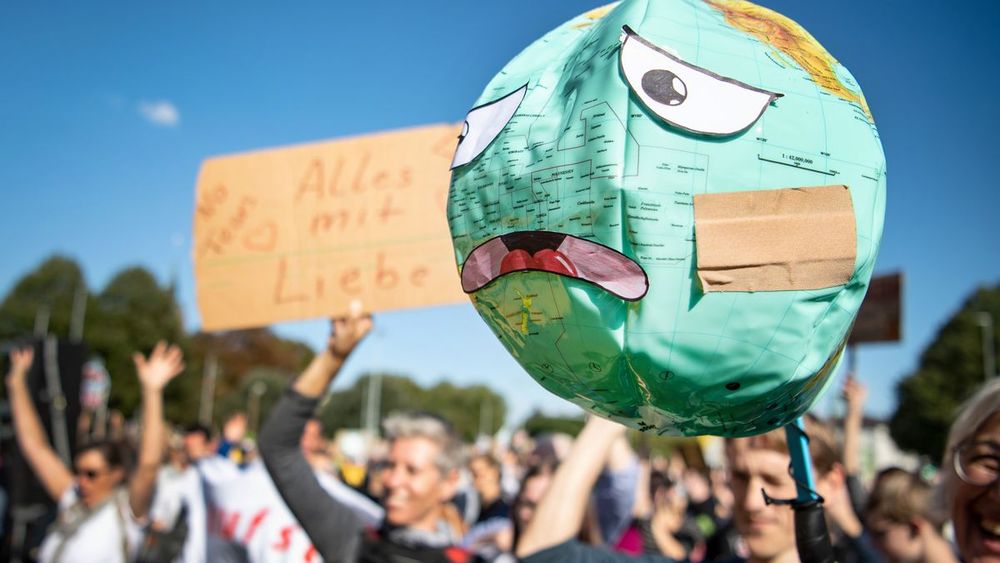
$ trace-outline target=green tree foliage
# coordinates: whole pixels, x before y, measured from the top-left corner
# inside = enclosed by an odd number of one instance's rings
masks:
[[[998,345],[997,325],[1000,321],[1000,286],[979,288],[969,297],[958,312],[942,326],[934,340],[922,353],[918,370],[900,382],[897,388],[898,406],[890,422],[890,433],[900,447],[940,460],[946,440],[948,430],[959,406],[984,382],[982,336],[982,328],[979,323],[979,313],[984,312],[991,314],[994,320],[993,345]]]
[[[452,423],[465,440],[472,441],[481,431],[489,435],[495,434],[502,426],[506,416],[506,403],[500,395],[483,385],[474,385],[466,387],[459,387],[443,381],[427,390],[424,398],[423,409],[441,416]]]
[[[575,437],[581,430],[585,422],[583,417],[565,417],[547,416],[536,410],[525,422],[523,426],[526,432],[533,437],[544,434],[557,433],[563,433]]]
[[[165,389],[165,414],[170,421],[185,424],[196,421],[199,413],[202,377],[208,357],[214,357],[219,367],[215,391],[215,422],[222,420],[237,410],[247,410],[253,384],[261,382],[264,392],[260,397],[258,423],[264,419],[288,382],[308,364],[314,354],[305,344],[280,338],[266,328],[214,333],[186,334],[172,286],[161,286],[149,271],[138,266],[119,271],[98,294],[88,296],[83,338],[92,355],[101,357],[112,379],[110,406],[131,417],[139,405],[140,393],[132,358],[134,351],[148,353],[159,339],[178,344],[185,350],[186,370]],[[49,332],[65,339],[68,334],[74,299],[78,291],[88,289],[80,266],[70,258],[54,255],[19,280],[0,304],[0,339],[31,338],[38,309],[46,306],[50,312]],[[503,398],[485,386],[458,387],[446,382],[425,389],[404,376],[383,374],[380,418],[394,411],[421,410],[436,413],[452,423],[465,440],[472,440],[481,429],[493,434],[503,425],[507,412]],[[332,395],[321,414],[329,429],[360,427],[370,376],[364,376],[350,388]]]
[[[47,259],[33,271],[28,273],[16,283],[0,305],[0,339],[12,339],[32,337],[36,316],[41,308],[47,308],[50,315],[48,327],[50,333],[63,337],[68,336],[74,298],[79,289],[88,289],[83,273],[77,263],[68,257],[56,255]]]
[[[502,426],[506,416],[506,403],[502,397],[485,386],[479,385],[460,387],[443,382],[429,388],[423,388],[405,376],[390,374],[378,374],[381,379],[381,407],[379,413],[380,419],[394,412],[411,411],[422,411],[434,413],[451,423],[464,440],[472,441],[479,432],[481,424],[488,433],[493,434]],[[364,374],[349,388],[332,394],[322,407],[319,416],[329,432],[344,428],[361,428],[370,381],[374,374]]]
[[[186,375],[190,375],[198,387],[192,391],[196,398],[200,398],[200,384],[208,357],[214,357],[218,365],[218,370],[215,391],[216,404],[215,421],[223,420],[230,412],[233,402],[245,404],[246,380],[255,370],[266,369],[269,375],[268,380],[280,380],[283,388],[296,375],[301,372],[313,357],[311,349],[303,343],[278,337],[269,329],[258,328],[217,333],[197,333],[190,338]],[[182,422],[192,421],[198,412],[196,407],[192,413],[178,413],[178,417],[170,419]],[[231,397],[242,397],[242,399],[228,399]]]
[[[215,410],[218,415],[216,419],[221,422],[238,412],[248,413],[248,434],[256,435],[275,404],[282,395],[289,382],[289,372],[271,367],[258,367],[248,370],[239,382],[239,387],[237,391],[219,396]],[[252,412],[256,401],[256,413]]]
[[[240,379],[256,368],[269,369],[267,395],[261,402],[265,408],[273,385],[284,386],[293,375],[301,371],[312,357],[312,351],[304,344],[279,338],[266,328],[215,334],[186,335],[172,287],[160,285],[152,274],[144,268],[134,267],[118,272],[98,294],[88,296],[83,338],[92,355],[102,357],[112,379],[110,406],[131,417],[141,398],[132,359],[133,351],[148,353],[159,339],[177,343],[184,349],[187,369],[165,389],[165,409],[168,420],[184,424],[196,421],[199,411],[201,380],[206,354],[214,354],[219,362],[220,374],[215,397],[231,397],[229,408],[236,408],[235,403],[246,405],[245,396],[248,383]],[[0,339],[31,338],[39,307],[48,307],[50,311],[49,333],[65,338],[68,334],[74,299],[79,288],[88,289],[80,265],[69,258],[54,255],[16,282],[0,304]]]
[[[132,356],[134,352],[148,353],[160,339],[185,346],[182,321],[172,289],[160,286],[150,271],[137,267],[123,270],[113,277],[96,298],[96,306],[88,310],[84,339],[90,346],[91,352],[103,358],[112,379],[110,406],[121,410],[128,415],[138,406],[141,392],[136,376]],[[192,384],[190,373],[184,373],[168,387],[165,396],[166,404],[171,405],[171,410],[184,410],[190,408],[189,389]]]

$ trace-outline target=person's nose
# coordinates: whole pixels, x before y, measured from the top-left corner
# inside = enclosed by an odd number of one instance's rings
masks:
[[[747,482],[746,486],[743,492],[743,497],[740,501],[744,509],[748,512],[754,512],[762,510],[766,505],[762,491],[761,482],[755,478],[750,478]]]

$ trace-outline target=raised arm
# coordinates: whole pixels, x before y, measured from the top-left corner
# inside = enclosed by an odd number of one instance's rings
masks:
[[[331,333],[325,349],[317,355],[303,373],[294,382],[292,388],[304,397],[319,398],[327,393],[330,385],[349,355],[372,328],[372,319],[370,315],[364,315],[355,307],[350,316],[331,320]]]
[[[317,355],[273,409],[260,435],[258,444],[265,465],[278,491],[325,561],[354,561],[360,545],[360,534],[363,524],[349,507],[331,497],[321,486],[301,450],[300,441],[304,426],[348,356],[373,326],[371,318],[356,311],[348,318],[334,320],[331,335],[325,349]]]
[[[163,403],[163,388],[184,369],[183,354],[179,347],[159,341],[147,359],[137,352],[133,357],[142,392],[142,430],[137,465],[128,485],[130,506],[134,515],[139,518],[144,517],[148,512],[153,496],[158,469],[162,461],[164,438]]]
[[[590,418],[574,443],[567,457],[560,465],[554,476],[551,484],[539,504],[532,519],[516,547],[518,557],[523,557],[560,544],[574,537],[579,529],[590,499],[590,493],[603,467],[609,449],[616,439],[624,433],[625,427],[595,416]]]
[[[8,392],[17,441],[26,460],[51,498],[58,501],[73,482],[73,476],[70,470],[50,445],[28,390],[26,379],[34,357],[34,350],[30,346],[13,350],[10,354],[11,367],[6,379]]]
[[[843,455],[842,459],[846,478],[846,484],[849,493],[851,506],[858,518],[862,518],[867,495],[860,481],[860,437],[863,423],[864,405],[867,395],[867,390],[864,385],[850,374],[844,383],[843,394],[846,406],[844,421]]]
[[[843,394],[846,406],[846,411],[844,419],[844,442],[843,461],[845,472],[849,475],[858,475],[860,471],[859,451],[860,447],[860,436],[863,420],[864,408],[867,392],[865,386],[850,374],[844,383]]]

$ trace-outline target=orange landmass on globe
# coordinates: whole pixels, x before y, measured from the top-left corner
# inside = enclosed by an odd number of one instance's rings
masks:
[[[796,22],[778,13],[745,0],[704,0],[707,4],[721,12],[728,24],[757,38],[780,51],[800,65],[822,89],[840,98],[859,105],[870,121],[872,117],[867,103],[862,94],[844,85],[837,76],[834,69],[837,60],[826,51],[818,41]]]
[[[602,18],[615,7],[617,6],[617,2],[616,2],[593,9],[581,15],[581,16],[589,19],[590,21],[583,22],[575,25],[576,30],[589,27]]]

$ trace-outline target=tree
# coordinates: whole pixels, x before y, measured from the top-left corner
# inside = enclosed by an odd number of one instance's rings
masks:
[[[89,309],[84,338],[93,353],[103,358],[112,380],[110,405],[130,415],[139,404],[140,391],[132,359],[133,352],[148,353],[159,340],[177,343],[187,350],[181,317],[172,289],[160,286],[153,275],[143,267],[133,267],[122,270],[114,276],[96,298],[95,306]],[[197,392],[190,393],[195,382],[189,369],[174,380],[165,390],[165,407],[168,413],[185,412],[194,407],[196,413]]]
[[[269,415],[271,410],[283,393],[289,382],[289,374],[282,370],[269,367],[259,367],[249,370],[239,382],[239,391],[220,396],[215,411],[218,415],[217,420],[223,421],[236,412],[248,413],[248,433],[255,435]],[[256,401],[257,413],[251,412]],[[255,393],[259,393],[258,398],[253,398]]]
[[[377,415],[380,420],[386,417],[389,413],[408,410],[419,410],[423,408],[424,398],[424,390],[407,376],[392,374],[373,374],[367,373],[360,376],[350,388],[332,393],[324,402],[318,415],[327,431],[345,428],[359,428],[363,425],[362,414],[366,406],[366,399],[371,379],[377,376],[381,378],[381,398],[380,409]]]
[[[215,410],[218,415],[229,415],[229,410],[236,409],[229,397],[243,397],[235,402],[246,404],[247,379],[258,369],[267,369],[268,381],[281,381],[282,388],[296,375],[301,372],[313,357],[313,352],[308,346],[300,342],[281,338],[265,327],[216,333],[198,333],[190,338],[190,352],[187,359],[187,373],[195,383],[191,392],[195,398],[200,398],[200,385],[207,358],[211,356],[215,358],[219,367],[214,396],[218,399]],[[192,422],[199,412],[196,405],[191,412],[178,414],[173,420],[180,422]],[[219,421],[226,416],[212,417]]]
[[[973,293],[954,316],[940,329],[933,342],[923,351],[917,371],[905,378],[897,385],[898,407],[890,421],[890,433],[900,447],[940,460],[946,441],[947,433],[959,406],[984,382],[982,339],[982,328],[979,323],[980,312],[991,314],[994,320],[1000,323],[1000,285],[991,288],[983,287]],[[994,347],[998,343],[997,325],[995,321],[992,336]]]
[[[447,383],[440,383],[428,389],[423,388],[406,376],[391,374],[378,374],[381,378],[381,402],[378,416],[380,421],[393,412],[407,412],[420,411],[432,413],[448,421],[465,441],[472,441],[480,430],[481,421],[485,426],[484,430],[492,434],[502,427],[506,414],[506,405],[502,396],[482,385],[460,387]],[[366,404],[367,392],[373,374],[364,374],[349,388],[332,394],[318,414],[328,432],[343,428],[359,428],[362,423],[362,413]]]
[[[63,337],[68,336],[74,298],[79,289],[86,291],[87,287],[81,268],[73,259],[64,256],[54,255],[43,262],[34,270],[18,280],[0,305],[0,339],[26,338],[33,335],[36,316],[40,309],[47,308],[49,312],[48,332]]]
[[[525,422],[523,426],[526,432],[533,437],[544,434],[557,433],[567,434],[575,437],[581,430],[585,422],[583,417],[567,417],[547,416],[536,410]]]
[[[481,432],[492,435],[500,429],[506,416],[506,405],[504,399],[494,391],[483,385],[475,385],[467,387],[459,387],[447,382],[441,382],[426,391],[423,409],[438,415],[452,423],[465,441],[472,441]]]
[[[220,375],[216,388],[216,397],[232,397],[231,403],[246,404],[247,383],[242,377],[259,368],[270,370],[266,378],[270,386],[279,380],[281,388],[311,360],[313,353],[304,343],[279,338],[266,328],[211,334],[200,333],[190,337],[185,333],[179,308],[172,287],[160,285],[150,271],[140,267],[131,267],[118,272],[98,295],[89,295],[83,337],[92,354],[102,358],[112,379],[110,406],[130,416],[138,405],[139,393],[132,358],[134,351],[148,353],[159,339],[179,344],[185,351],[186,370],[165,389],[165,414],[170,421],[186,424],[197,420],[201,393],[201,379],[207,354],[216,356],[220,367]],[[87,289],[83,273],[77,263],[69,258],[57,255],[49,258],[19,280],[0,304],[0,339],[31,337],[39,308],[48,308],[50,312],[48,332],[64,338],[68,335],[74,300],[78,291]],[[220,407],[237,408],[221,400]],[[262,408],[269,404],[262,398]]]

